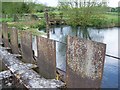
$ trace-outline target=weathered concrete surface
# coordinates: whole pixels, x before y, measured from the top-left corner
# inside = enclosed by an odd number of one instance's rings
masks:
[[[11,70],[8,70],[0,72],[0,90],[9,89],[13,89],[11,88],[18,89],[26,90],[25,87],[24,85],[23,87],[23,84],[19,82],[19,80],[9,71]]]
[[[90,40],[80,39],[76,37],[72,37],[68,36],[67,41],[67,56],[66,54],[67,58],[67,69],[66,73],[67,87],[70,88],[99,88],[101,83],[103,71],[105,55],[106,47],[106,45],[102,43],[96,42]]]
[[[5,87],[10,86],[12,85],[11,79],[12,75],[10,71],[8,70],[0,72],[0,90],[4,87],[7,86]],[[8,78],[9,78],[9,79],[8,80]]]
[[[33,88],[56,88],[64,86],[64,83],[60,81],[52,79],[46,79],[41,76],[34,71],[30,69],[31,68],[27,66],[20,61],[14,56],[6,51],[6,50],[1,47],[0,48],[0,59],[3,60],[4,63],[8,68],[15,76],[16,78],[20,80],[20,83],[21,81],[24,85],[26,87],[30,89]]]
[[[7,78],[13,75],[11,74],[10,70],[8,70],[0,72],[0,80],[4,79],[2,78]]]

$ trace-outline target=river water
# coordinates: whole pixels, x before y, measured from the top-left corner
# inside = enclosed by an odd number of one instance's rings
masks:
[[[107,44],[106,54],[112,55],[113,56],[120,57],[120,55],[118,55],[118,32],[120,28],[117,27],[104,29],[95,29],[91,28],[85,29],[84,30],[79,27],[73,28],[69,26],[61,26],[57,27],[55,26],[51,28],[50,35],[50,39],[51,39],[55,40],[60,41],[60,42],[56,42],[56,61],[57,65],[56,67],[61,69],[65,71],[66,69],[66,45],[62,43],[59,43],[62,42],[66,43],[66,41],[67,35],[81,37],[79,38],[84,38],[99,42],[103,42],[103,43]],[[119,72],[118,67],[120,70],[120,66],[119,68],[118,64],[120,61],[120,60],[110,57],[106,56],[105,58],[105,62],[103,76],[102,83],[101,87],[104,88],[118,88],[118,78],[119,80],[118,75]],[[36,46],[35,43],[36,45],[36,41],[37,40],[33,39],[33,43],[34,45],[32,46]],[[36,48],[34,47],[33,47],[34,49]]]

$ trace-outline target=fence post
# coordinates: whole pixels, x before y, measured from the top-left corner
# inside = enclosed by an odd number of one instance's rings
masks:
[[[45,14],[46,26],[47,38],[51,37],[49,35],[49,17],[47,7],[45,10]]]

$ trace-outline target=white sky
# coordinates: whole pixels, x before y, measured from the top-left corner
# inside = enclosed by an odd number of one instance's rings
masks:
[[[120,0],[109,0],[109,1],[108,5],[112,7],[118,7],[118,3]],[[119,7],[120,5],[120,4],[119,2]]]
[[[57,2],[58,2],[58,0],[35,0],[35,2],[39,2],[39,3],[42,3],[48,5],[48,6],[57,6]],[[110,6],[110,7],[117,7],[118,6],[118,3],[120,0],[108,0],[109,3],[108,3],[108,6]],[[120,4],[120,3],[119,3]],[[120,6],[120,5],[119,6]]]

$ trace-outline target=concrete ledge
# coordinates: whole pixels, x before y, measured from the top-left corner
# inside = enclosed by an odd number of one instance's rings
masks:
[[[10,50],[12,49],[9,47],[3,47],[3,49]]]
[[[12,76],[13,76],[10,71],[11,70],[8,70],[0,72],[0,80],[11,77]]]
[[[12,54],[13,56],[18,57],[22,57],[22,55],[18,54]]]
[[[0,45],[3,45],[2,41],[1,43],[0,41]]]
[[[41,76],[30,68],[31,66],[30,67],[25,64],[13,55],[8,52],[7,50],[2,47],[0,47],[0,59],[4,61],[3,62],[12,73],[25,87],[29,89],[34,88],[59,88],[64,86],[65,84],[62,82],[58,80],[52,79],[46,79]]]
[[[5,88],[5,85],[7,89],[7,86],[11,86],[12,84],[12,82],[9,82],[12,80],[13,74],[11,74],[10,70],[8,70],[0,72],[0,90],[3,90],[1,89]]]

